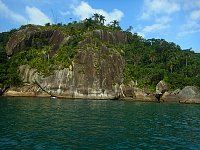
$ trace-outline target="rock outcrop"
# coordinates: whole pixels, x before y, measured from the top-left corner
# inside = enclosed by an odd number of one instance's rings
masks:
[[[53,95],[59,97],[83,98],[104,99],[113,99],[118,97],[120,92],[119,86],[122,82],[122,74],[124,65],[124,61],[120,54],[116,53],[110,54],[105,55],[105,58],[98,59],[101,57],[101,54],[106,54],[101,52],[97,53],[92,53],[92,48],[87,50],[82,50],[76,55],[77,59],[73,62],[71,66],[62,70],[56,70],[49,76],[45,77],[35,69],[28,66],[29,65],[20,66],[20,75],[25,83],[34,84],[37,82],[44,89]],[[40,89],[36,88],[32,91],[39,94],[44,92]]]
[[[120,98],[126,99],[125,98],[131,99],[136,98],[136,96],[134,90],[134,85],[133,84],[129,84],[125,85],[126,84],[121,84],[120,87],[121,95],[120,93]]]
[[[176,95],[174,92],[165,92],[162,96],[160,100],[163,102],[179,102],[179,98],[177,93]]]
[[[22,87],[13,87],[7,90],[7,87],[0,89],[0,95],[13,96],[51,96],[69,98],[103,99],[114,99],[118,98],[127,99],[149,101],[155,101],[157,97],[157,101],[172,102],[195,103],[200,103],[200,90],[196,87],[186,87],[182,90],[177,90],[174,92],[169,92],[167,84],[163,80],[158,83],[156,87],[156,93],[152,93],[137,87],[137,83],[131,82],[128,84],[123,84],[123,72],[125,64],[125,61],[121,55],[123,51],[115,45],[128,43],[127,34],[119,31],[111,31],[99,29],[91,31],[77,31],[70,32],[75,28],[65,28],[64,25],[62,29],[53,26],[49,27],[44,27],[32,25],[28,25],[25,29],[20,30],[12,34],[6,46],[6,50],[7,56],[11,57],[21,51],[27,51],[31,48],[37,51],[48,49],[48,56],[45,56],[43,62],[48,62],[45,66],[50,66],[51,69],[47,71],[45,75],[37,70],[36,68],[31,68],[28,63],[33,66],[40,66],[37,64],[33,65],[30,59],[25,58],[25,60],[19,68],[20,76],[24,84]],[[69,52],[64,59],[59,59],[60,56],[65,56],[65,55],[59,53],[60,51]],[[54,58],[56,58],[62,63],[56,63]],[[67,58],[67,65],[63,63]],[[16,64],[20,62],[21,57],[19,58]],[[46,51],[44,51],[44,55],[47,55]]]
[[[21,78],[26,85],[24,88],[16,88],[11,90],[21,93],[32,92],[30,95],[42,95],[42,94],[51,96],[73,98],[108,99],[112,99],[119,98],[120,92],[120,86],[122,83],[123,75],[123,71],[125,63],[124,60],[118,51],[113,48],[107,47],[106,43],[115,44],[122,43],[126,43],[126,36],[121,32],[111,32],[100,30],[95,30],[91,32],[85,33],[85,37],[83,41],[79,42],[77,53],[74,58],[74,60],[70,66],[61,70],[54,70],[51,75],[45,76],[40,72],[33,68],[27,65],[23,65],[19,67],[20,73]],[[55,49],[57,49],[64,38],[63,34],[56,30],[40,31],[40,29],[34,28],[27,28],[14,34],[9,41],[7,45],[7,54],[12,55],[26,47],[31,47],[33,43],[33,39],[36,37],[43,37],[47,39],[49,44],[55,46]],[[99,39],[99,41],[92,40],[95,38]],[[19,37],[21,37],[20,40],[15,40]],[[5,94],[9,95],[9,91]],[[11,96],[13,92],[10,92]]]
[[[110,32],[103,30],[94,30],[91,32],[85,34],[90,37],[94,37],[104,42],[111,44],[122,44],[127,43],[127,38],[126,34],[122,33],[123,32],[117,31]]]
[[[164,94],[168,89],[167,85],[165,81],[162,80],[157,84],[156,89],[156,94]]]
[[[185,88],[180,91],[178,95],[180,99],[180,102],[183,103],[200,103],[200,89],[198,87],[192,86],[186,86]]]
[[[133,81],[129,83],[130,84],[124,85],[125,84],[120,85],[121,95],[120,93],[120,98],[123,99],[133,100],[140,101],[156,101],[156,99],[153,93],[150,92],[144,89],[138,88],[136,84]]]
[[[164,80],[161,80],[156,86],[156,92],[155,96],[158,102],[160,102],[161,98],[163,95],[168,89],[167,85]]]
[[[135,86],[134,91],[136,99],[136,100],[147,101],[156,101],[155,95],[154,94],[143,89],[141,89],[136,87]]]
[[[5,85],[1,88],[0,89],[0,96],[1,96],[5,93],[3,92],[7,92],[5,91],[10,87],[6,85]]]
[[[43,41],[46,45],[50,45],[51,46],[53,50],[57,50],[64,39],[64,35],[61,31],[57,30],[50,30],[52,29],[46,30],[41,30],[40,27],[31,25],[31,26],[28,27],[22,30],[20,30],[14,33],[13,34],[9,40],[6,46],[6,52],[8,56],[10,56],[18,52],[18,51],[25,50],[28,48],[33,46],[33,45],[37,47],[37,46],[41,46],[40,44],[40,40],[45,40]]]

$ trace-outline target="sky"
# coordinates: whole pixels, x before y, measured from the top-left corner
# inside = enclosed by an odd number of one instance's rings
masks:
[[[95,13],[103,14],[106,18],[106,24],[114,20],[118,20],[120,22],[120,26],[125,30],[132,26],[133,28],[132,32],[142,36],[143,38],[148,39],[155,38],[160,39],[164,39],[169,42],[173,42],[181,46],[182,49],[187,49],[192,48],[193,51],[200,53],[200,0],[0,0],[0,32],[4,32],[15,28],[19,28],[21,25],[30,24],[34,24],[43,25],[48,22],[53,23],[61,23],[66,24],[72,21],[78,21],[87,18],[91,17]]]

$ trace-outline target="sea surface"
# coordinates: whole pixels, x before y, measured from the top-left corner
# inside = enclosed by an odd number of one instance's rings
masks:
[[[92,149],[90,150],[101,149],[109,150],[118,149],[154,149],[165,150],[167,149],[200,150],[200,105],[169,103],[152,103],[121,101],[99,100],[72,100],[41,98],[16,98],[0,97],[0,150],[11,150],[15,149],[22,150],[26,149],[41,150],[50,150],[65,149],[69,150],[78,149]]]

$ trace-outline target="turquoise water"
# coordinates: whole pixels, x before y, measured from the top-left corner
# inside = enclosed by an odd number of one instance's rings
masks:
[[[100,101],[90,100],[65,100],[42,98],[2,98],[0,100],[0,149],[28,149],[41,150],[45,149],[49,150],[64,149],[105,149],[109,150],[116,149],[182,149],[200,149],[200,105],[192,105],[168,103],[149,103],[121,101],[114,101],[104,100]]]

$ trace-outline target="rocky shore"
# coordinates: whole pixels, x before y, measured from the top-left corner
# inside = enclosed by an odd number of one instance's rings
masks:
[[[154,102],[159,102],[163,103],[168,102],[178,103],[199,104],[200,104],[200,91],[198,87],[192,86],[188,86],[184,88],[181,91],[180,89],[173,91],[166,91],[162,94],[161,95],[159,100],[156,96],[159,93],[151,93],[136,87],[132,88],[123,85],[121,86],[121,90],[118,97],[116,97],[113,95],[105,94],[99,95],[101,94],[86,95],[74,93],[73,95],[51,95],[50,93],[40,90],[40,88],[36,85],[31,87],[30,89],[30,85],[27,85],[19,88],[13,88],[7,89],[3,95],[3,96],[20,97],[53,97],[65,99],[97,99],[102,100],[100,99],[120,100],[133,101]],[[34,89],[34,88],[38,90],[37,92],[32,90]]]
[[[100,29],[93,29],[95,30],[83,33],[82,38],[77,44],[77,48],[72,60],[67,67],[62,67],[59,65],[51,64],[53,69],[51,73],[45,74],[30,65],[26,63],[18,65],[19,75],[23,83],[22,87],[13,87],[0,89],[0,95],[7,96],[55,97],[60,98],[71,98],[78,99],[76,98],[89,99],[106,99],[137,100],[151,102],[169,102],[192,103],[200,103],[200,91],[198,87],[188,86],[181,90],[169,91],[166,83],[162,79],[155,88],[155,92],[151,92],[145,89],[142,89],[137,86],[137,82],[132,81],[129,83],[124,84],[123,73],[126,63],[125,59],[122,56],[123,50],[115,47],[114,45],[119,44],[125,45],[128,41],[127,36],[124,32],[116,31],[112,31],[112,32]],[[47,43],[52,49],[52,53],[47,55],[44,51],[44,59],[53,58],[57,56],[57,51],[60,47],[69,42],[70,39],[75,41],[75,37],[68,34],[65,34],[61,31],[54,29],[48,29],[43,30],[39,27],[35,26],[31,26],[16,32],[11,36],[6,46],[6,52],[8,57],[11,57],[19,52],[38,44],[38,39],[45,39]],[[21,57],[16,61],[19,62]]]

